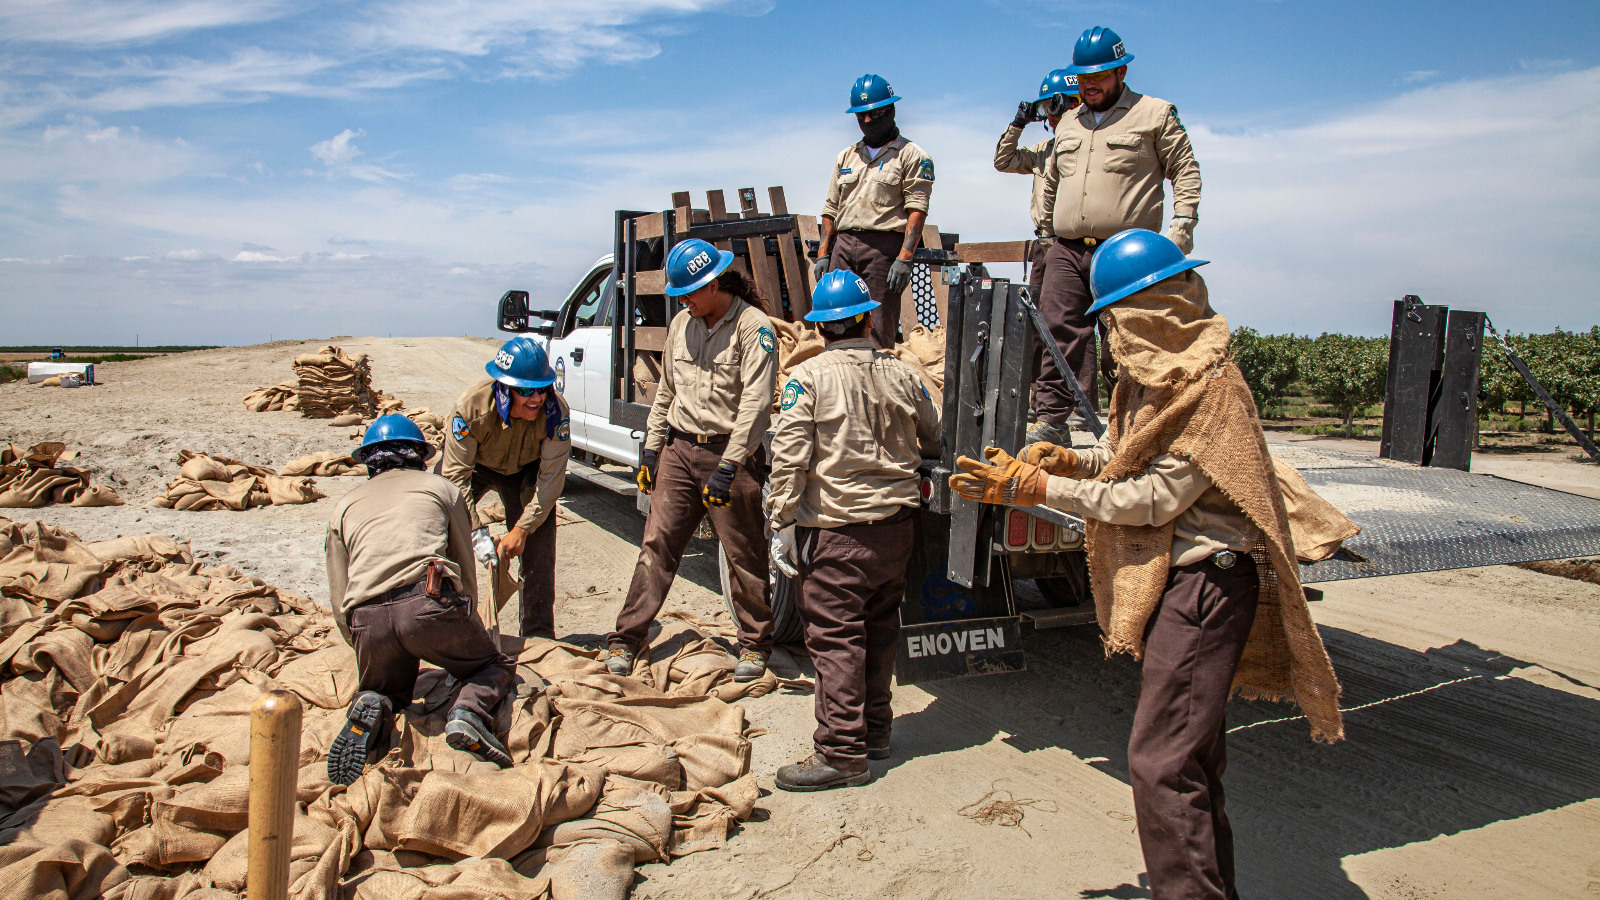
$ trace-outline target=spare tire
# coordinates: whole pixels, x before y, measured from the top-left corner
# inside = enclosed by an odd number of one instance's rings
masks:
[[[803,642],[803,625],[798,611],[793,580],[771,566],[769,561],[769,581],[771,585],[774,644],[799,644]],[[717,547],[718,568],[723,599],[731,621],[737,626],[738,619],[733,602],[730,569],[722,544],[719,540]]]

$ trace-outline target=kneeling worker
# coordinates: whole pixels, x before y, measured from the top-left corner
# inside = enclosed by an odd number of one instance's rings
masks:
[[[1224,811],[1225,705],[1234,688],[1250,698],[1294,698],[1318,740],[1342,738],[1338,681],[1307,607],[1281,491],[1249,389],[1228,354],[1228,325],[1209,305],[1205,283],[1174,241],[1144,229],[1129,229],[1100,244],[1092,262],[1090,311],[1105,321],[1119,376],[1111,399],[1108,428],[1100,444],[1082,453],[1048,444],[1032,444],[1017,461],[995,447],[985,450],[989,465],[963,457],[950,486],[967,499],[1021,507],[1040,504],[1085,516],[1090,574],[1107,649],[1142,657],[1141,680],[1127,756],[1138,828],[1153,898],[1236,898],[1231,827]]]
[[[776,340],[751,280],[729,267],[735,256],[699,239],[689,239],[672,247],[666,262],[666,295],[681,299],[686,307],[671,320],[664,345],[662,374],[649,416],[637,479],[640,490],[651,495],[638,564],[603,660],[614,674],[630,675],[637,653],[648,646],[649,626],[663,606],[691,537],[708,511],[728,563],[741,652],[733,679],[746,683],[765,674],[773,637],[761,497],[766,468],[761,442],[771,417],[777,365]]]
[[[372,755],[384,752],[395,714],[411,704],[420,660],[439,666],[462,684],[445,729],[449,745],[505,767],[513,762],[492,729],[493,710],[513,684],[513,664],[473,613],[477,587],[467,507],[460,491],[450,482],[425,470],[433,449],[412,420],[392,413],[373,421],[354,457],[368,467],[369,480],[340,499],[330,519],[325,545],[331,607],[342,634],[355,650],[358,669],[357,691],[344,728],[328,750],[328,778],[339,785],[355,782]]]
[[[805,319],[818,323],[827,345],[823,352],[799,365],[784,388],[772,443],[773,467],[767,507],[774,533],[771,552],[774,564],[794,578],[799,610],[805,623],[805,643],[816,670],[814,753],[801,762],[781,767],[776,774],[777,787],[795,792],[864,784],[872,779],[867,760],[888,758],[892,717],[890,684],[899,629],[898,615],[920,502],[919,463],[939,452],[940,411],[911,367],[872,346],[872,311],[879,308],[863,279],[845,269],[824,274]]]
[[[457,401],[445,442],[441,474],[455,484],[465,499],[474,530],[474,545],[483,562],[509,566],[512,558],[522,559],[519,629],[521,636],[554,639],[554,572],[557,532],[556,503],[562,491],[571,447],[569,407],[559,393],[550,388],[556,379],[543,348],[526,336],[508,340],[485,367],[489,378],[466,390]],[[492,545],[477,516],[476,505],[487,491],[496,492],[504,508],[508,532]]]

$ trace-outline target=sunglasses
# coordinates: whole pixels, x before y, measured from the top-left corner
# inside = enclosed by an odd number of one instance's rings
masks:
[[[526,398],[544,393],[549,389],[542,387],[525,388],[519,387],[511,387],[510,390],[517,396]]]

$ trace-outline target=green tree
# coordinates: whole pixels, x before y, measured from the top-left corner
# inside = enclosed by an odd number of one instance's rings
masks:
[[[1338,410],[1343,419],[1346,437],[1353,437],[1353,419],[1357,412],[1384,399],[1388,366],[1388,340],[1384,338],[1366,338],[1350,335],[1325,333],[1305,344],[1299,363],[1300,376],[1317,400],[1332,406]]]
[[[1262,415],[1267,415],[1270,408],[1276,407],[1288,389],[1299,377],[1300,345],[1306,341],[1293,335],[1263,335],[1248,326],[1233,331],[1228,349],[1254,396],[1256,404]]]

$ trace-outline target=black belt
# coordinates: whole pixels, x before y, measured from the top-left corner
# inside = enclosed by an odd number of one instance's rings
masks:
[[[1087,247],[1094,247],[1105,240],[1104,238],[1087,237],[1073,238],[1065,238],[1057,236],[1055,240],[1065,243],[1079,243]]]
[[[423,592],[423,579],[419,579],[414,582],[379,593],[361,605],[378,605],[398,601]]]
[[[705,446],[725,446],[730,439],[730,435],[702,435],[685,432],[669,426],[669,439],[681,440]]]

